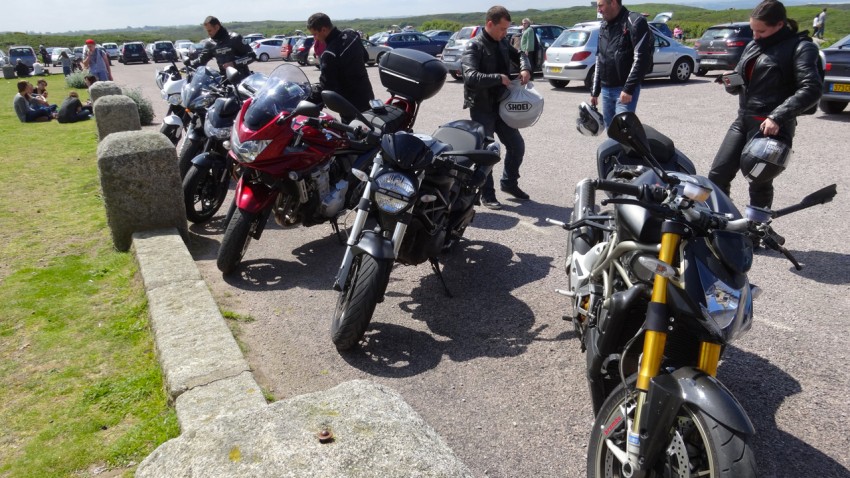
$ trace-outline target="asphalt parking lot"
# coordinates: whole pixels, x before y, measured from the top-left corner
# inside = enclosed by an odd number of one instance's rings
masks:
[[[385,302],[377,306],[366,344],[354,353],[339,355],[330,340],[329,325],[337,294],[329,288],[344,251],[328,225],[282,229],[271,222],[261,239],[251,244],[239,273],[224,279],[214,265],[226,210],[209,224],[189,227],[193,234],[192,253],[221,307],[253,319],[239,324],[239,336],[258,381],[279,399],[329,388],[341,382],[362,377],[394,388],[433,426],[478,477],[584,476],[587,435],[593,419],[584,377],[585,362],[571,324],[560,319],[569,303],[553,291],[564,285],[564,232],[543,219],[568,217],[576,181],[595,174],[595,151],[602,138],[582,137],[574,128],[577,105],[589,95],[577,86],[556,90],[540,77],[535,83],[546,99],[545,112],[536,126],[522,131],[527,145],[520,184],[533,200],[519,203],[501,195],[502,211],[479,210],[462,247],[442,258],[445,279],[455,298],[446,298],[439,281],[427,265],[394,268]],[[748,411],[757,431],[754,447],[761,474],[766,477],[850,477],[850,442],[845,425],[850,416],[845,399],[850,383],[844,368],[850,360],[846,339],[850,333],[850,216],[847,212],[850,112],[829,116],[820,113],[800,118],[790,169],[777,179],[776,207],[786,206],[822,186],[837,182],[839,194],[833,203],[784,217],[773,223],[805,269],[796,272],[789,262],[774,252],[759,252],[749,278],[765,290],[755,305],[755,322],[750,333],[727,349],[718,375]],[[709,75],[678,86],[662,79],[645,82],[637,112],[643,122],[667,134],[705,175],[738,105]],[[449,79],[439,94],[422,105],[415,130],[428,133],[449,120],[469,117],[462,107],[462,84]],[[151,100],[159,116],[167,109],[153,83],[155,65],[116,65],[113,71],[118,84],[138,88]],[[746,183],[739,177],[733,185],[732,199],[742,207],[747,202]],[[375,67],[369,68],[376,97],[387,98]],[[282,62],[253,64],[256,71],[268,72]],[[313,82],[319,77],[315,67],[304,67]]]

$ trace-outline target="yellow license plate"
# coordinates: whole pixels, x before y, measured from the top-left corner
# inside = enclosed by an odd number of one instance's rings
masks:
[[[550,67],[549,71],[552,73],[560,73],[562,70],[562,68],[560,67]]]
[[[845,92],[850,93],[850,84],[832,84],[832,91],[835,92]]]

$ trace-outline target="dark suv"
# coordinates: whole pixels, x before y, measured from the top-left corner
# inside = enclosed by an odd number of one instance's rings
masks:
[[[119,62],[126,64],[134,62],[149,64],[149,59],[145,50],[144,44],[140,42],[129,42],[122,45],[119,51]]]
[[[307,66],[307,60],[310,49],[313,45],[315,37],[309,36],[298,39],[294,46],[291,54],[291,58],[297,61],[300,66]]]
[[[736,22],[712,26],[707,29],[700,39],[694,45],[700,59],[700,68],[694,73],[698,76],[703,76],[710,70],[732,70],[737,64],[745,47],[753,38],[753,32],[748,22]]]

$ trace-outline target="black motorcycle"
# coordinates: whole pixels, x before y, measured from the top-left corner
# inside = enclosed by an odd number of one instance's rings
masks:
[[[439,254],[461,238],[475,215],[474,205],[480,196],[480,190],[492,168],[500,160],[499,145],[486,138],[483,126],[473,121],[459,120],[442,125],[431,137],[401,132],[381,136],[381,153],[375,157],[369,177],[358,171],[354,174],[366,184],[349,237],[348,246],[333,288],[340,292],[331,327],[332,339],[338,350],[343,351],[355,346],[363,337],[371,320],[377,303],[382,302],[393,264],[417,265],[429,260],[436,274],[442,279],[438,259]],[[365,224],[370,212],[376,213],[378,226],[373,230],[365,230]]]
[[[771,220],[795,211],[830,201],[837,191],[834,184],[807,197],[798,205],[774,211],[747,206],[744,218],[726,195],[705,177],[678,172],[688,165],[660,164],[655,154],[677,161],[672,143],[651,145],[643,126],[633,112],[616,115],[607,134],[621,146],[622,152],[601,148],[600,165],[609,157],[640,156],[643,164],[630,166],[619,163],[606,172],[607,179],[586,179],[578,183],[571,223],[548,220],[569,230],[566,266],[569,287],[561,293],[571,298],[573,313],[564,317],[572,321],[587,359],[587,377],[596,420],[591,431],[587,457],[588,477],[665,477],[669,476],[756,477],[756,464],[748,441],[755,430],[742,406],[715,376],[724,347],[747,332],[752,324],[753,300],[761,290],[749,283],[746,275],[753,262],[753,239],[780,252],[800,267],[783,245],[784,239],[771,228]],[[602,212],[595,199],[596,190],[610,193],[600,205],[613,207]]]
[[[238,168],[229,154],[229,142],[231,131],[243,101],[260,89],[265,82],[266,76],[257,72],[242,80],[241,75],[235,68],[229,67],[226,72],[227,81],[217,85],[210,85],[207,93],[210,98],[216,98],[199,120],[203,125],[203,137],[197,131],[193,135],[193,141],[205,140],[198,155],[193,158],[182,183],[187,219],[194,223],[202,223],[211,219],[223,203],[228,191],[231,178],[238,178]]]

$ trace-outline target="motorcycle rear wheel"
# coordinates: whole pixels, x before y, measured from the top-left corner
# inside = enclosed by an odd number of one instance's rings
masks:
[[[260,222],[262,215],[247,213],[236,207],[226,229],[218,252],[217,261],[217,266],[224,275],[229,275],[238,267],[251,241],[253,235]]]
[[[367,254],[362,254],[354,258],[348,277],[339,296],[331,325],[331,332],[332,340],[338,351],[349,350],[361,341],[369,325],[378,301],[385,291],[392,265],[392,261],[386,260],[379,260]]]
[[[757,476],[754,456],[745,436],[720,424],[698,409],[685,405],[678,411],[675,423],[671,429],[669,442],[658,463],[654,464],[647,474],[650,478],[666,476],[678,477],[745,478]],[[627,435],[626,426],[627,422],[621,411],[626,410],[629,419],[634,417],[635,400],[625,392],[621,383],[603,403],[594,423],[588,447],[587,462],[587,477],[622,478],[621,464],[608,448],[607,438],[615,446],[625,452]],[[630,389],[634,384],[634,377],[629,382]]]
[[[195,224],[209,221],[221,207],[227,194],[231,176],[225,173],[222,178],[217,177],[214,169],[208,166],[199,167],[193,163],[183,181],[183,190],[187,219]]]

